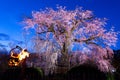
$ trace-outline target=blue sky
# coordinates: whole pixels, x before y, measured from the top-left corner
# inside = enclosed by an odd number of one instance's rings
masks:
[[[32,11],[40,10],[41,9],[45,9],[46,7],[50,7],[55,9],[56,7],[56,5],[65,6],[66,6],[68,10],[72,10],[79,6],[79,7],[83,7],[83,9],[85,9],[92,10],[93,12],[97,17],[104,18],[104,17],[108,19],[107,23],[109,23],[106,26],[108,30],[111,26],[113,26],[115,27],[115,31],[120,31],[120,7],[120,0],[0,0],[0,47],[3,47],[8,48],[8,43],[11,42],[15,42],[17,44],[22,43],[23,38],[22,33],[22,25],[20,23],[24,18],[26,16],[30,16]],[[112,49],[120,49],[120,40],[119,40],[116,47]]]

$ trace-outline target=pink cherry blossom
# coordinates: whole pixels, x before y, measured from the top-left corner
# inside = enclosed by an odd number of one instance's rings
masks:
[[[33,12],[32,13],[32,18],[23,20],[25,21],[23,21],[25,25],[24,28],[27,29],[33,28],[35,30],[37,39],[38,40],[34,41],[35,45],[34,49],[39,51],[40,54],[42,51],[45,52],[45,55],[43,55],[47,57],[45,64],[46,62],[46,66],[50,60],[50,56],[49,54],[54,53],[59,50],[63,57],[65,58],[62,60],[69,60],[73,67],[74,66],[86,63],[88,61],[94,62],[94,64],[96,64],[101,71],[105,71],[105,72],[109,71],[110,68],[108,67],[111,67],[110,60],[112,57],[113,52],[110,49],[111,46],[115,46],[116,43],[118,38],[118,32],[115,32],[112,27],[111,30],[106,29],[106,19],[104,18],[96,18],[92,11],[88,10],[84,10],[81,8],[77,8],[74,10],[66,10],[65,7],[63,7],[59,6],[56,11],[50,8],[48,8],[44,10]],[[70,49],[75,48],[72,46],[76,46],[75,43],[79,44],[80,46],[84,46],[84,49],[82,49],[76,52],[74,52]],[[46,35],[44,39],[43,38],[42,40],[43,34]],[[54,63],[55,65],[55,61],[51,61]],[[64,61],[66,65],[68,63]],[[88,52],[84,51],[87,50],[88,50]],[[69,56],[73,55],[72,56],[72,57]],[[56,65],[52,66],[53,67]],[[42,44],[42,48],[41,46]]]

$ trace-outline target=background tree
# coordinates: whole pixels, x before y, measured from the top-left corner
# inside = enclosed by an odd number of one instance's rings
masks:
[[[0,47],[0,66],[1,64],[0,69],[0,76],[2,73],[3,72],[8,68],[8,62],[7,62],[9,57],[8,54],[8,50],[7,52],[6,48]]]
[[[60,61],[59,59],[61,65],[69,67],[69,68],[78,65],[83,64],[89,61],[94,62],[94,64],[97,64],[99,69],[103,71],[107,71],[111,70],[112,67],[110,63],[110,58],[112,57],[113,51],[108,47],[112,46],[115,46],[116,42],[118,38],[117,37],[118,32],[114,32],[113,26],[108,32],[107,29],[105,27],[106,23],[106,19],[97,18],[90,10],[84,10],[81,8],[77,8],[74,10],[66,10],[65,7],[58,6],[56,11],[50,8],[44,9],[46,10],[34,11],[32,12],[32,16],[31,18],[27,18],[22,22],[25,24],[24,29],[32,31],[32,29],[35,33],[35,36],[33,37],[32,38],[34,42],[34,50],[38,51],[40,53],[44,53],[45,61],[46,65],[49,60],[51,54],[54,53],[62,53]]]

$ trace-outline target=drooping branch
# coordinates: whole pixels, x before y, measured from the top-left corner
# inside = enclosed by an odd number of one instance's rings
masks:
[[[69,47],[74,47],[75,45],[77,49],[77,45],[75,44],[74,46],[74,42],[83,43],[83,46],[80,48],[84,47],[83,49],[85,54],[81,54],[82,50],[80,53],[75,52],[79,55],[73,54],[73,58],[70,59],[74,60],[72,64],[76,65],[76,62],[74,64],[74,61],[79,61],[75,59],[79,57],[80,63],[81,65],[81,60],[85,60],[90,59],[98,62],[94,62],[99,64],[96,65],[99,65],[100,64],[100,68],[105,68],[102,70],[108,70],[108,68],[103,66],[104,65],[109,67],[109,60],[107,60],[103,58],[106,54],[104,48],[104,47],[109,46],[111,46],[115,44],[117,40],[117,36],[116,32],[110,31],[108,33],[104,26],[106,25],[106,21],[103,19],[98,18],[93,15],[92,11],[79,9],[74,10],[70,11],[64,9],[66,8],[59,7],[57,11],[53,10],[54,9],[49,9],[41,11],[34,12],[32,16],[33,16],[32,19],[28,19],[24,21],[26,25],[25,28],[28,29],[33,28],[35,31],[37,35],[35,35],[37,37],[35,41],[36,44],[34,48],[37,50],[41,51],[40,47],[51,48],[52,51],[51,43],[49,46],[46,42],[46,40],[53,39],[54,43],[56,42],[59,47],[60,51],[62,54],[61,61],[62,65],[66,65],[68,63],[69,65],[69,56],[68,52],[69,52],[71,48]],[[46,56],[48,55],[52,52],[48,49],[48,51],[47,51],[44,49],[46,53],[45,57]],[[92,58],[87,54],[85,53],[89,53],[92,57]],[[53,36],[49,35],[52,33]],[[43,33],[46,35],[41,35]],[[48,64],[44,63],[48,66]],[[39,34],[40,34],[40,36],[38,36]],[[45,46],[43,45],[44,43],[45,45]],[[42,38],[44,39],[39,39]],[[85,42],[85,47],[84,45]],[[89,48],[90,46],[90,50]],[[46,60],[48,61],[50,60]],[[49,63],[51,62],[47,62]],[[90,51],[91,50],[93,51]],[[102,62],[102,65],[101,64]]]
[[[97,36],[92,36],[86,39],[74,39],[75,42],[83,42],[88,43],[92,40],[96,40],[94,39],[101,37],[99,35]]]

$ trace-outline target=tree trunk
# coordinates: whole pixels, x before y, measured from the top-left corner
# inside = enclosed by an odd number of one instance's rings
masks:
[[[62,52],[61,61],[60,61],[62,66],[68,68],[69,68],[69,60],[68,53],[67,44],[65,43],[63,43],[63,47]]]

